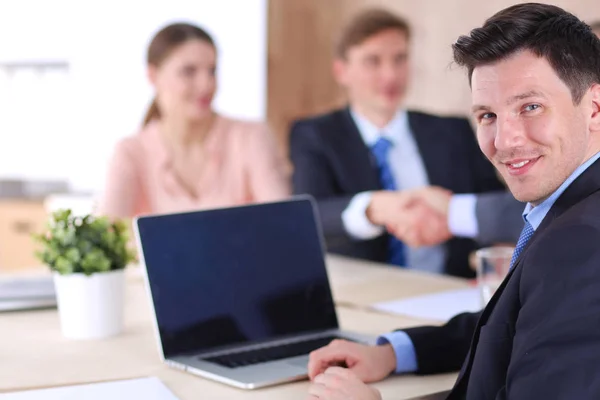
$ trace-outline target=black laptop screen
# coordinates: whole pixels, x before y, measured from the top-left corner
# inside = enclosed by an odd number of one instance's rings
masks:
[[[165,357],[191,353],[231,344],[265,340],[276,336],[338,327],[337,321],[323,258],[320,235],[310,200],[301,199],[284,202],[216,210],[139,218],[138,228],[152,296]]]

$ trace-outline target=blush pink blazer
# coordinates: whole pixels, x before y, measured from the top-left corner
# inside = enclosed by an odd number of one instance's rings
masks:
[[[105,188],[98,205],[98,213],[115,218],[130,218],[139,214],[176,212],[241,205],[252,203],[282,200],[290,195],[289,166],[279,151],[274,138],[264,124],[239,121],[219,116],[206,139],[207,159],[201,178],[197,183],[197,197],[193,197],[178,181],[171,167],[171,156],[162,140],[157,121],[151,122],[135,135],[121,140],[116,146],[109,165]]]

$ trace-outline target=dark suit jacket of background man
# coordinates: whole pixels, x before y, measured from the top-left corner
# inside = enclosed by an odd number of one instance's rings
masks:
[[[316,198],[329,252],[381,262],[387,262],[388,234],[370,240],[360,241],[350,238],[345,231],[342,220],[342,213],[354,195],[364,191],[380,190],[381,186],[375,161],[361,136],[348,108],[296,122],[292,125],[290,136],[290,155],[294,166],[293,183],[294,194],[310,194]],[[468,120],[461,118],[439,117],[409,110],[408,121],[426,170],[430,184],[443,187],[455,193],[479,193],[506,189],[498,179],[493,167],[480,151]],[[474,272],[468,267],[468,254],[476,248],[473,240],[454,238],[447,243],[446,273],[454,275],[472,277]]]
[[[510,191],[503,192],[493,192],[478,194],[476,202],[475,212],[478,228],[478,233],[474,238],[480,246],[486,246],[499,243],[512,244],[516,244],[524,225],[522,214],[526,204],[516,200]]]
[[[449,398],[475,400],[498,399],[600,399],[600,161],[596,161],[572,183],[554,204],[522,252],[515,265],[482,314],[461,314],[442,327],[423,327],[405,330],[415,345],[419,373],[426,374],[456,370],[463,364],[457,383]]]

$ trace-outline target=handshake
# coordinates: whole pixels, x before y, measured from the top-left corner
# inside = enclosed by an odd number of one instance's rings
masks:
[[[448,212],[452,192],[442,188],[432,186],[404,191],[382,191],[374,192],[366,212],[368,218],[373,224],[384,226],[387,231],[411,247],[432,246],[445,242],[452,237],[448,224]]]

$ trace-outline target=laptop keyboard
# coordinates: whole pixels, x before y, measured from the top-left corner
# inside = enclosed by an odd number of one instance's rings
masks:
[[[290,343],[269,347],[245,351],[237,353],[223,355],[206,358],[200,358],[204,361],[212,362],[226,367],[233,368],[245,366],[288,358],[302,355],[306,355],[319,348],[328,345],[331,341],[341,338],[333,336],[329,336],[298,342]]]

